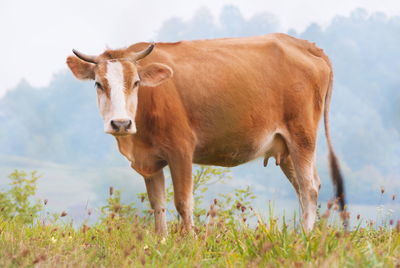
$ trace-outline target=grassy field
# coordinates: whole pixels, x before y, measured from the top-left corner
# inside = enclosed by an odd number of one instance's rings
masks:
[[[314,230],[308,234],[303,233],[296,219],[277,219],[272,216],[263,220],[251,209],[249,197],[252,197],[248,190],[238,190],[233,198],[216,200],[209,211],[197,210],[196,224],[193,233],[185,234],[180,233],[178,219],[172,219],[169,223],[169,236],[161,237],[154,234],[151,211],[140,211],[130,205],[120,204],[120,192],[111,190],[107,203],[101,210],[102,215],[96,224],[76,226],[61,220],[67,213],[62,213],[44,218],[39,213],[43,208],[37,203],[27,202],[27,198],[34,193],[35,178],[30,179],[23,173],[16,173],[12,178],[13,188],[8,192],[0,193],[0,267],[196,267],[400,267],[400,224],[389,221],[385,227],[377,227],[373,224],[362,224],[349,231],[344,231],[339,223],[335,223],[335,205],[330,208],[321,208],[321,214]],[[4,210],[17,207],[16,211],[5,214]],[[34,210],[37,216],[29,218]],[[255,224],[247,224],[252,219]]]
[[[167,237],[156,237],[149,220],[137,217],[133,222],[115,218],[113,221],[88,227],[84,225],[79,229],[68,226],[35,224],[30,226],[13,221],[0,222],[0,267],[27,267],[37,265],[41,267],[161,267],[310,267],[400,267],[400,231],[387,228],[378,229],[368,228],[360,228],[346,233],[338,227],[329,227],[321,221],[313,232],[307,235],[298,229],[278,227],[272,219],[267,223],[259,223],[256,228],[251,228],[241,222],[233,223],[217,222],[214,226],[198,225],[193,234],[183,235],[178,230],[176,223],[172,223]]]

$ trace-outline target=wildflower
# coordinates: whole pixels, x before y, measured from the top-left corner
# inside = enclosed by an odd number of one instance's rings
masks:
[[[42,261],[46,260],[46,256],[44,255],[40,255],[34,259],[33,264],[36,264]]]
[[[163,237],[160,242],[161,244],[165,244],[166,243],[166,239],[167,238]]]
[[[88,226],[84,224],[82,227],[82,232],[85,233],[86,233],[86,231],[90,228]]]
[[[327,203],[327,208],[330,209],[332,208],[333,204],[333,203],[330,199]]]
[[[324,219],[329,218],[330,214],[330,210],[328,210],[330,209],[326,210],[322,216],[322,218],[326,218]]]
[[[141,256],[140,259],[141,264],[144,266],[146,262],[145,261],[145,257],[143,256]]]
[[[123,207],[119,204],[114,204],[113,209],[115,212],[119,212],[122,208]]]
[[[143,248],[144,251],[145,249],[145,251],[149,249],[149,248],[146,244]]]
[[[114,191],[114,189],[111,185],[109,188],[109,195],[112,196]]]
[[[347,211],[342,211],[340,214],[342,219],[344,220],[348,220],[350,217],[350,213]]]
[[[20,255],[21,257],[25,257],[29,254],[29,250],[28,249],[24,249],[24,251],[23,249]]]
[[[214,204],[211,204],[210,209],[207,214],[208,217],[210,214],[211,218],[214,218],[217,214],[217,209],[216,209]]]
[[[139,233],[136,238],[137,238],[138,241],[142,241],[143,239],[143,234],[141,233]]]
[[[51,240],[52,243],[56,243],[57,241],[57,239],[53,236],[52,235]]]
[[[48,201],[48,199],[44,199],[43,203],[44,201],[44,205],[47,205]]]
[[[263,254],[267,253],[268,252],[273,248],[273,244],[269,242],[267,242],[262,245],[262,250]]]
[[[128,257],[129,256],[131,252],[130,248],[126,248],[124,251],[124,257]]]
[[[294,267],[299,268],[304,267],[304,266],[303,262],[299,261],[294,263]]]

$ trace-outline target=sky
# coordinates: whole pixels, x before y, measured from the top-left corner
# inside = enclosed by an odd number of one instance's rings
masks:
[[[51,79],[53,74],[65,69],[65,58],[71,53],[71,49],[75,48],[89,54],[99,54],[107,47],[115,48],[127,46],[135,42],[152,40],[164,21],[172,17],[179,17],[185,19],[191,18],[195,11],[203,7],[209,8],[214,15],[218,16],[221,7],[231,4],[237,6],[245,17],[249,17],[257,13],[266,12],[276,15],[279,19],[281,32],[293,29],[300,31],[304,30],[310,23],[315,22],[326,27],[335,15],[349,15],[352,10],[359,7],[366,9],[369,13],[380,11],[390,16],[395,15],[400,15],[400,1],[396,0],[322,0],[284,0],[278,1],[256,0],[171,0],[167,1],[155,0],[140,1],[136,0],[116,0],[112,1],[98,0],[58,0],[0,0],[0,29],[1,37],[0,48],[2,52],[0,67],[0,97],[19,83],[22,78],[35,87],[46,86]]]

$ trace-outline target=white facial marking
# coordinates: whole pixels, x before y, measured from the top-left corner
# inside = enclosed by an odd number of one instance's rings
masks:
[[[114,118],[126,118],[128,117],[127,113],[126,108],[124,89],[124,81],[122,64],[117,61],[111,61],[107,63],[107,72],[105,78],[107,79],[110,90],[111,111],[111,116],[110,120]]]
[[[138,91],[136,87],[132,93],[127,96],[125,93],[125,86],[123,65],[117,61],[109,61],[107,64],[107,70],[104,78],[107,80],[109,89],[109,99],[104,93],[99,96],[99,106],[100,112],[104,120],[104,131],[111,134],[115,133],[111,124],[111,120],[131,120],[131,126],[126,132],[126,134],[136,134],[135,117],[137,107]]]

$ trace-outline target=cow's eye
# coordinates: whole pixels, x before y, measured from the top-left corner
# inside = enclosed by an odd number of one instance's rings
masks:
[[[134,82],[134,88],[138,87],[140,83],[140,80],[138,80]]]
[[[98,89],[103,90],[103,88],[99,82],[95,82],[95,87]]]

